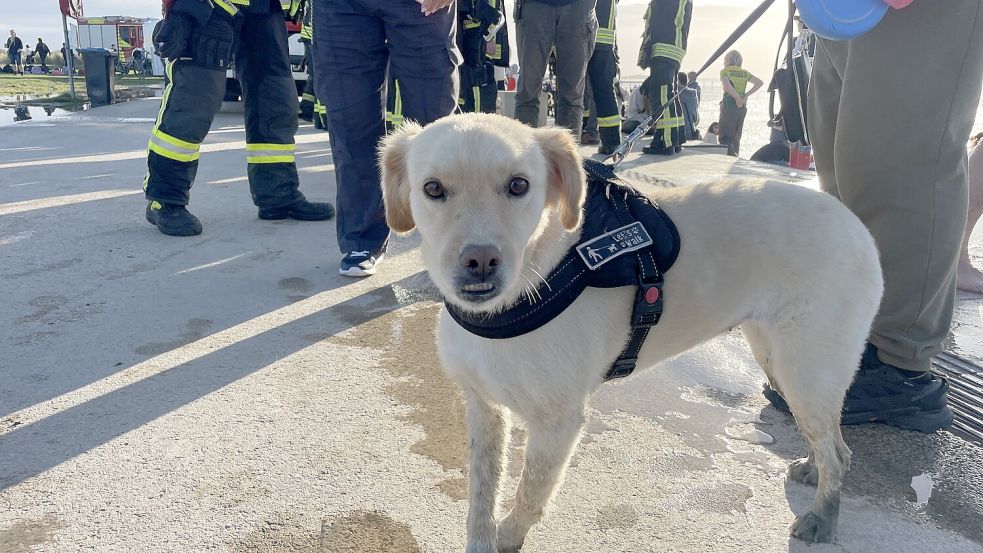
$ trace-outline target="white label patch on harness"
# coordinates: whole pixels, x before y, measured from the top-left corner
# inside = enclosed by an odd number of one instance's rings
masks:
[[[576,247],[578,253],[590,270],[595,270],[609,261],[626,253],[638,250],[653,244],[653,240],[640,222],[635,222],[611,231],[590,240]]]

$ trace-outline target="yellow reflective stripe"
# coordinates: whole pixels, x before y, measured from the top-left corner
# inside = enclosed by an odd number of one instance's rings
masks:
[[[402,119],[402,104],[400,88],[399,81],[395,81],[395,97],[393,114],[395,119],[396,118]]]
[[[304,93],[303,95],[302,93],[302,100],[312,102],[314,102],[316,98],[313,94],[308,93]]]
[[[296,144],[251,143],[253,144],[247,144],[247,163],[255,164],[272,163],[293,163],[295,160],[294,152],[296,148]]]
[[[229,15],[234,17],[238,13],[238,9],[230,3],[230,0],[212,0],[214,4],[228,13]]]
[[[171,60],[166,63],[165,69],[167,84],[164,91],[158,115],[153,128],[151,132],[156,132],[160,126],[165,109],[168,103],[173,86],[173,67],[177,60]]]
[[[470,18],[469,18],[465,20],[464,24],[464,28],[467,29],[474,29],[480,27],[481,24],[480,21],[474,20]]]
[[[649,57],[663,57],[681,62],[685,54],[685,50],[670,44],[662,43],[657,43],[652,47],[651,56]]]
[[[682,49],[682,36],[683,22],[685,14],[685,8],[688,0],[679,0],[677,12],[674,23],[676,32],[674,45],[681,49]]]
[[[589,117],[590,115],[590,110],[588,109],[584,109],[582,112],[582,116],[585,118]]]
[[[233,4],[235,4],[247,6],[250,4],[250,0],[227,0]]]
[[[252,164],[289,163],[295,163],[295,155],[278,156],[268,155],[262,156],[247,156],[247,163]]]
[[[285,144],[263,143],[253,143],[251,144],[247,144],[246,151],[262,151],[266,150],[273,151],[293,151],[297,148],[295,144]]]
[[[496,42],[496,46],[494,54],[489,55],[488,58],[491,59],[501,59],[502,57],[503,50],[502,49],[502,45],[497,43]]]
[[[609,27],[613,33],[615,28],[616,20],[616,10],[617,0],[613,0],[611,3],[611,8],[609,17],[608,22]]]
[[[193,151],[198,151],[201,145],[182,140],[167,134],[159,130],[157,130],[152,133],[152,137],[159,139],[178,148]]]
[[[175,150],[173,146],[166,145],[160,141],[155,141],[155,137],[152,137],[150,141],[148,141],[148,149],[166,158],[181,162],[190,162],[199,159],[199,152],[188,153]]]
[[[620,115],[613,115],[615,116],[603,117],[598,117],[597,121],[599,127],[619,127],[621,123]]]
[[[596,35],[599,40],[603,38],[608,39],[614,40],[616,35],[615,29],[597,29],[597,35]]]

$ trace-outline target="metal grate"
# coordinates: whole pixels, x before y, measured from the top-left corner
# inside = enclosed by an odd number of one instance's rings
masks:
[[[983,368],[968,360],[946,353],[941,353],[934,358],[933,365],[934,371],[948,379],[950,386],[948,398],[948,403],[954,414],[954,420],[952,432],[978,444],[983,445]]]

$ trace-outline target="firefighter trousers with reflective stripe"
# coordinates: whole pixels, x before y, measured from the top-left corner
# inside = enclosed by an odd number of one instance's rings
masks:
[[[460,93],[459,102],[462,112],[496,113],[497,109],[498,90],[494,72],[494,67],[490,62],[486,62],[482,68],[483,78],[475,78],[480,74],[474,71],[466,71],[462,69],[460,76]]]
[[[596,47],[589,61],[587,71],[588,84],[593,102],[597,126],[602,144],[610,146],[616,146],[620,144],[621,121],[620,112],[614,89],[614,80],[618,71],[613,49],[601,45]],[[585,93],[585,109],[588,104],[588,99]]]
[[[650,64],[651,73],[649,97],[655,111],[666,104],[676,91],[677,74],[679,70],[679,64],[673,60],[666,58],[654,58]],[[681,102],[677,99],[669,104],[667,109],[663,111],[656,124],[652,146],[656,148],[673,148],[681,146],[684,141],[685,127]]]
[[[276,208],[291,204],[302,198],[294,156],[294,135],[297,129],[298,97],[289,63],[286,28],[282,12],[260,14],[244,12],[244,21],[235,43],[233,59],[244,102],[248,176],[253,202],[261,208]],[[193,59],[182,59],[168,63],[168,82],[148,148],[148,174],[145,181],[146,198],[164,203],[187,205],[198,164],[198,151],[223,101],[226,77],[225,71],[197,67]]]

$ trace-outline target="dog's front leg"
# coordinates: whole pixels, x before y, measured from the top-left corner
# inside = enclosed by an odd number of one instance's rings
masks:
[[[583,409],[558,416],[553,415],[547,420],[528,420],[528,434],[525,461],[513,509],[500,523],[498,531],[498,553],[514,553],[519,551],[530,528],[542,518],[545,508],[559,483],[578,439],[584,420]]]
[[[469,495],[470,505],[467,522],[467,553],[497,553],[495,514],[500,478],[504,463],[505,446],[508,423],[501,409],[490,404],[472,390],[466,390],[465,394],[469,440],[470,467],[469,478]]]

